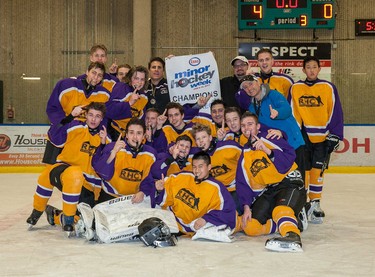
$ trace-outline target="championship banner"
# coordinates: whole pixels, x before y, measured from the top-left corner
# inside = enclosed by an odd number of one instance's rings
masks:
[[[271,50],[274,60],[273,71],[289,75],[294,81],[305,80],[307,76],[302,72],[303,63],[303,59],[308,56],[316,56],[320,61],[321,70],[318,77],[325,80],[331,81],[331,43],[239,43],[239,55],[245,56],[249,61],[251,68],[254,72],[261,72],[257,64],[256,53],[263,48],[267,48]]]
[[[43,166],[42,160],[47,140],[47,133],[49,126],[47,125],[43,126],[37,125],[30,126],[24,125],[0,125],[0,166]]]
[[[209,95],[213,96],[204,108],[204,111],[210,113],[210,103],[215,99],[221,98],[219,73],[216,61],[212,52],[208,52],[200,54],[181,56],[175,56],[166,59],[166,73],[171,101],[179,103],[183,105],[188,103],[192,104],[197,102],[198,98],[201,96],[207,97]]]

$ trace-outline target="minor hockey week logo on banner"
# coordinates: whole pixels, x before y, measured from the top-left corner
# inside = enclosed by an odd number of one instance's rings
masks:
[[[212,52],[200,54],[181,56],[176,56],[166,59],[166,72],[171,101],[179,103],[182,105],[189,103],[196,103],[199,97],[202,96],[206,97],[209,95],[213,96],[204,108],[204,111],[209,113],[209,106],[212,101],[221,97],[220,90],[220,85],[219,74],[217,64]]]

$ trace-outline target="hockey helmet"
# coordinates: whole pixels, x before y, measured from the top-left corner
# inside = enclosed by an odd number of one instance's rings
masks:
[[[169,227],[160,219],[155,217],[152,217],[145,220],[138,226],[139,236],[146,246],[162,247],[171,246],[175,246],[177,242],[176,237],[170,233]]]

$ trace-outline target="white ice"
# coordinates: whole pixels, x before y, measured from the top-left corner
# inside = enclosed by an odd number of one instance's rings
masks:
[[[180,238],[176,247],[156,248],[145,247],[140,241],[112,244],[100,244],[90,243],[78,238],[65,238],[60,227],[49,226],[44,215],[32,231],[27,231],[26,219],[32,210],[32,203],[38,174],[11,174],[0,174],[0,276],[253,276],[375,276],[375,207],[374,202],[375,183],[373,174],[327,174],[321,207],[326,213],[325,222],[321,225],[309,225],[308,230],[302,233],[303,253],[276,253],[265,250],[264,245],[267,237],[250,238],[242,234],[236,234],[236,241],[232,243],[222,243],[203,241],[192,241],[187,238]],[[61,208],[60,193],[55,191],[50,203]]]

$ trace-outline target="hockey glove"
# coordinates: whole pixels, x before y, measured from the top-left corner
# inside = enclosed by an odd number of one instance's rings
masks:
[[[328,154],[332,153],[332,152],[337,150],[339,146],[340,138],[337,136],[333,134],[329,134],[326,138],[325,143],[326,149],[327,147]]]

